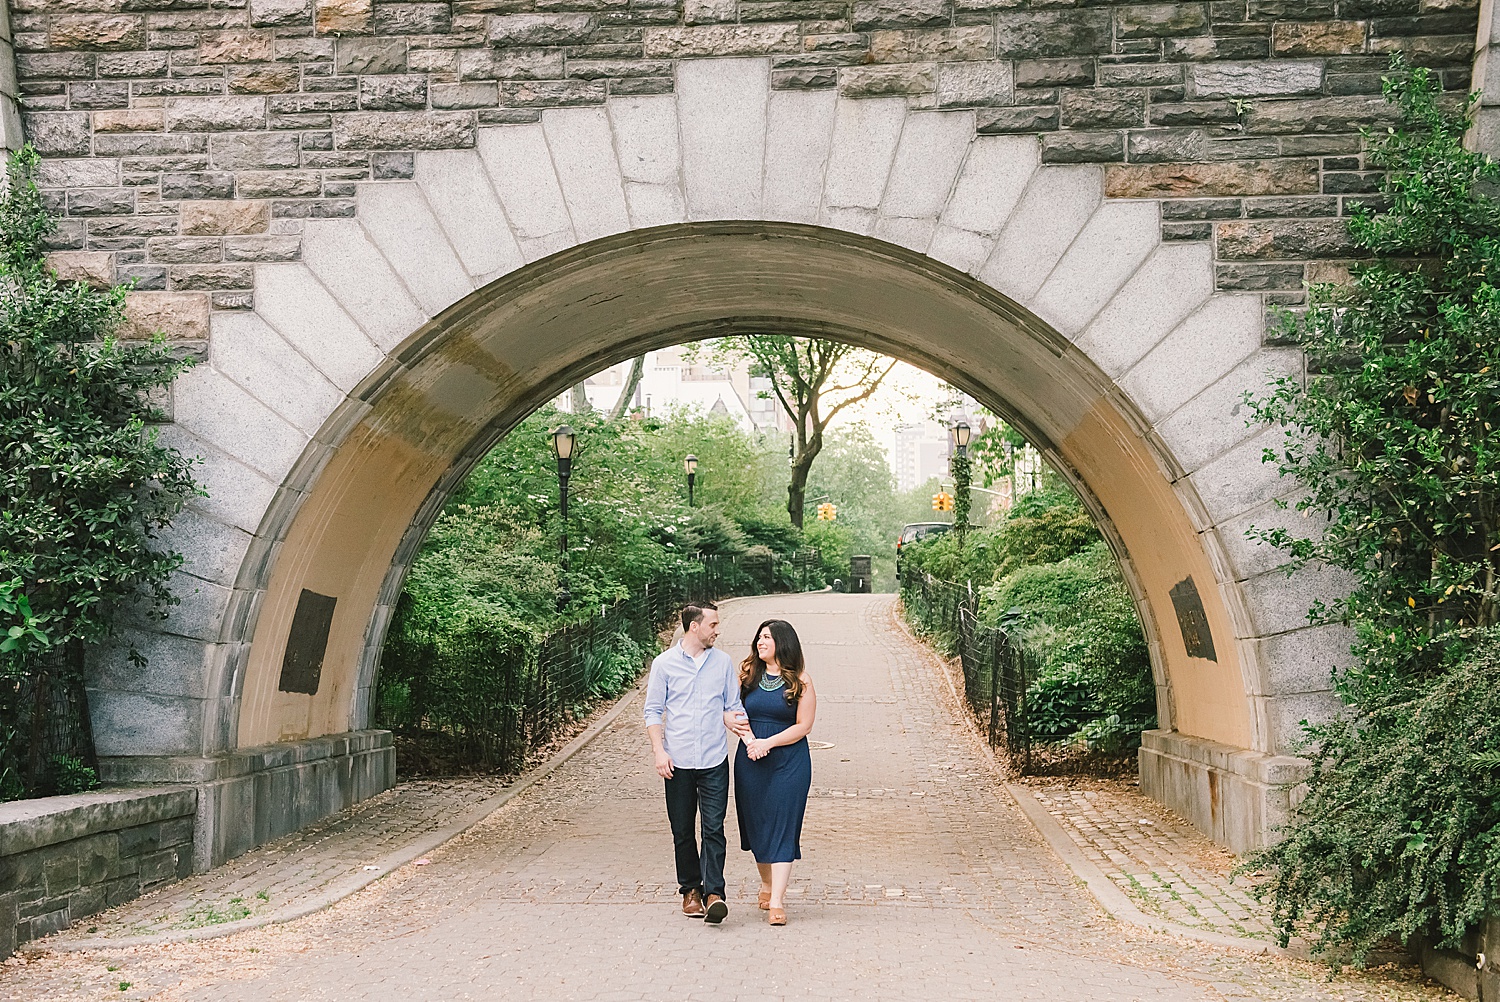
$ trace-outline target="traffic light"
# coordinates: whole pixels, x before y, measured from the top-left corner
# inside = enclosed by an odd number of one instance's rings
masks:
[[[949,511],[953,509],[953,497],[945,491],[941,491],[933,496],[932,501],[932,508],[936,511]]]
[[[816,511],[816,516],[817,520],[826,521],[832,521],[836,520],[837,508],[832,502],[825,502],[818,505]]]

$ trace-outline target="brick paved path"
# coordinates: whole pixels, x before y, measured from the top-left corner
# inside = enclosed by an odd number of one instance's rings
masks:
[[[727,606],[724,645],[738,657],[761,617],[784,614],[800,629],[823,702],[814,738],[834,745],[814,752],[814,794],[784,929],[769,929],[754,906],[755,873],[731,826],[731,914],[723,927],[711,928],[678,915],[662,796],[633,707],[568,764],[462,836],[430,854],[430,866],[407,866],[320,915],[211,942],[36,957],[0,969],[0,999],[144,998],[198,1000],[657,999],[1223,999],[1416,999],[1441,993],[1382,974],[1327,977],[1327,971],[1293,961],[1256,957],[1134,931],[1105,918],[1009,800],[955,706],[942,672],[895,627],[890,597],[816,595],[747,600]]]
[[[1275,941],[1268,908],[1251,896],[1251,880],[1233,872],[1239,858],[1216,845],[1161,805],[1124,782],[1080,779],[1028,779],[1021,782],[1053,816],[1084,853],[1146,912],[1190,928],[1269,942]]]

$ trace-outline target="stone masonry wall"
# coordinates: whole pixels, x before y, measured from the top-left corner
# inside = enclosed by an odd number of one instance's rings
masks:
[[[189,786],[104,791],[0,805],[0,960],[11,955],[22,944],[192,873],[197,792]]]
[[[608,95],[670,92],[675,61],[725,55],[770,55],[776,88],[836,88],[847,97],[904,96],[916,107],[975,108],[980,133],[1036,133],[1044,163],[1104,163],[1109,197],[1167,197],[1163,238],[1214,242],[1220,288],[1266,292],[1272,302],[1298,302],[1305,280],[1336,276],[1350,250],[1340,217],[1375,189],[1358,130],[1391,120],[1379,84],[1391,52],[1439,69],[1446,88],[1469,87],[1479,0],[1232,0],[1149,4],[1051,0],[248,0],[10,0],[25,130],[46,159],[43,182],[63,222],[55,238],[56,264],[64,276],[136,282],[131,308],[136,328],[193,340],[207,338],[209,311],[251,307],[254,262],[297,260],[302,219],[354,215],[356,183],[411,175],[414,149],[473,147],[477,126],[535,120],[544,107],[601,104]]]

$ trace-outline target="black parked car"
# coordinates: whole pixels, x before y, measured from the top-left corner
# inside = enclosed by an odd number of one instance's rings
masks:
[[[949,532],[952,527],[950,523],[942,522],[921,522],[905,524],[899,535],[896,544],[897,579],[899,583],[900,575],[900,564],[903,548],[927,538]]]

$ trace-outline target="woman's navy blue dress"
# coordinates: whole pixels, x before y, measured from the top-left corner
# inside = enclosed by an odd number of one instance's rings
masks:
[[[764,758],[752,762],[743,743],[738,746],[735,757],[734,776],[736,807],[743,850],[752,852],[757,863],[790,862],[800,858],[800,837],[811,781],[811,757],[806,737],[793,744],[774,748]],[[796,723],[797,704],[787,702],[784,687],[770,692],[755,686],[743,700],[751,729],[757,738],[770,737]]]

